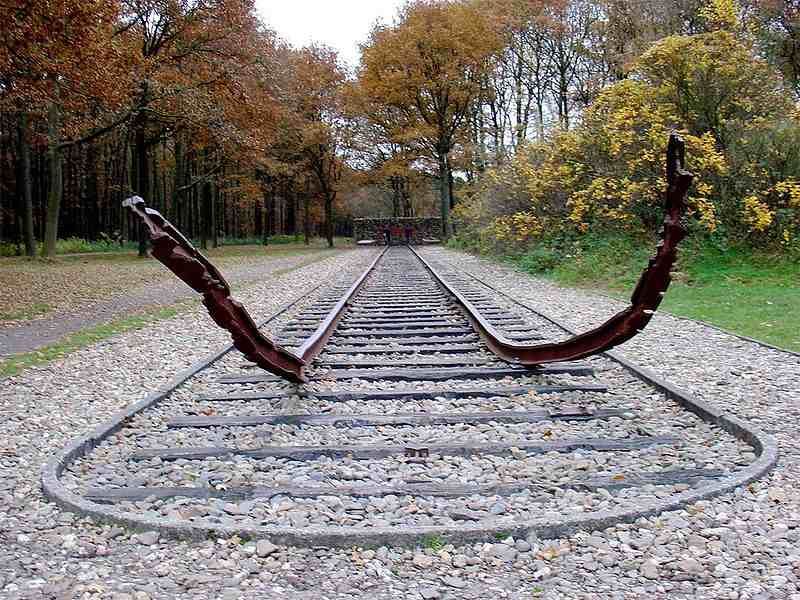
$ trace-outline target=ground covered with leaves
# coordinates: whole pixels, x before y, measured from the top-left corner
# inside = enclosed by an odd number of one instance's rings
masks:
[[[174,316],[200,304],[197,295],[155,260],[138,258],[135,254],[120,253],[66,257],[50,262],[7,259],[0,263],[0,377],[15,374],[27,368],[61,358],[83,347],[114,335],[141,328],[156,321]],[[337,253],[317,244],[307,247],[295,244],[275,246],[236,246],[210,250],[209,255],[231,284],[235,295],[246,285],[273,278],[333,256]]]
[[[49,318],[78,310],[90,310],[94,304],[125,294],[149,284],[174,279],[173,275],[155,260],[139,258],[135,252],[120,253],[102,253],[60,257],[50,261],[9,258],[0,259],[0,327],[12,326],[35,319]],[[319,244],[308,247],[293,244],[276,246],[231,246],[211,250],[207,253],[223,271],[260,263],[267,259],[280,258],[296,254],[312,254],[321,250]]]

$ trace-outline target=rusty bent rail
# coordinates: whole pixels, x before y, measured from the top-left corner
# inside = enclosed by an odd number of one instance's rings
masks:
[[[315,331],[300,348],[299,356],[282,347],[260,331],[248,312],[239,302],[232,298],[229,285],[219,270],[198,251],[176,228],[157,211],[147,207],[142,197],[134,196],[123,202],[146,226],[152,245],[152,255],[195,291],[203,295],[203,302],[215,323],[231,333],[234,346],[258,366],[274,374],[298,383],[306,380],[304,369],[318,354],[334,330],[348,302],[361,286],[382,255],[378,256],[330,312]]]
[[[520,343],[510,339],[492,325],[468,299],[446,281],[430,264],[417,254],[419,259],[439,282],[464,308],[470,320],[491,350],[503,359],[532,367],[544,363],[575,360],[603,352],[628,340],[644,329],[654,314],[671,282],[670,272],[677,256],[678,245],[686,235],[686,230],[682,222],[686,209],[687,194],[693,180],[693,175],[685,170],[685,145],[681,137],[674,133],[670,136],[666,156],[666,171],[667,185],[664,222],[660,241],[655,254],[642,274],[631,297],[631,306],[618,313],[597,328],[575,336],[562,342],[531,345]]]
[[[461,304],[472,324],[495,354],[508,361],[530,366],[546,363],[575,360],[605,351],[632,338],[646,326],[660,303],[671,281],[670,271],[676,259],[678,245],[687,233],[682,221],[686,208],[686,202],[693,175],[684,169],[685,149],[683,140],[674,132],[670,137],[667,152],[667,185],[664,224],[661,239],[656,253],[643,273],[631,297],[631,305],[595,329],[582,333],[562,342],[530,345],[512,341],[490,323],[470,300],[452,286],[426,261],[412,250],[440,284]],[[220,272],[171,224],[157,211],[147,208],[142,198],[135,196],[124,201],[123,205],[132,210],[146,225],[153,247],[152,255],[202,296],[203,302],[214,321],[232,334],[234,346],[257,365],[270,372],[295,382],[306,381],[304,369],[320,352],[338,324],[349,301],[358,291],[383,254],[378,256],[331,310],[314,332],[302,345],[296,354],[282,347],[260,331],[245,308],[231,297],[229,286]]]

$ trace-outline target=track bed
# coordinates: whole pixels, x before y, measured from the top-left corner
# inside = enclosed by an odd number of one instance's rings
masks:
[[[237,353],[228,353],[180,385],[165,398],[134,414],[119,430],[100,439],[93,450],[67,464],[59,481],[69,493],[96,508],[96,513],[131,524],[198,536],[203,531],[240,532],[313,545],[419,541],[428,534],[458,539],[487,539],[497,533],[538,529],[543,533],[602,526],[688,501],[698,494],[750,479],[760,448],[693,414],[635,372],[606,356],[527,369],[498,359],[487,348],[462,309],[411,250],[394,246],[384,254],[347,306],[326,346],[308,371],[308,383],[293,385],[253,367]],[[481,315],[508,338],[532,342],[561,340],[568,335],[555,324],[455,270],[433,254],[426,259],[436,273],[480,310]],[[265,327],[282,346],[299,348],[361,273],[352,271],[301,301]],[[364,265],[376,256],[369,250]]]

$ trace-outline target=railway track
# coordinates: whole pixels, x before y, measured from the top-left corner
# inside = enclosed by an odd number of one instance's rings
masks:
[[[556,535],[578,529],[589,529],[654,513],[721,492],[756,478],[772,465],[775,450],[764,436],[732,417],[715,412],[641,370],[605,355],[530,368],[501,359],[487,345],[486,328],[510,342],[555,342],[571,335],[563,328],[447,264],[436,254],[391,246],[377,258],[373,250],[365,251],[364,271],[342,273],[340,280],[293,305],[266,326],[277,342],[298,356],[314,345],[319,353],[307,369],[308,382],[296,384],[262,371],[236,353],[224,354],[87,439],[79,441],[45,469],[44,486],[48,495],[69,508],[141,528],[157,528],[180,535],[201,536],[211,532],[260,536],[301,545],[417,542],[432,534],[457,541],[487,539],[500,533]]]

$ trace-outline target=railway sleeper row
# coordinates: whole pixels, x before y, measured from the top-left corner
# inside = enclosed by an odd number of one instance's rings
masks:
[[[65,485],[93,503],[114,504],[121,513],[176,520],[210,529],[223,525],[248,528],[324,529],[330,533],[352,527],[402,529],[420,526],[455,528],[467,523],[497,527],[628,510],[708,484],[747,467],[756,457],[752,447],[688,412],[605,356],[528,368],[505,362],[489,351],[463,311],[414,254],[400,247],[387,250],[345,309],[332,336],[308,371],[308,382],[299,385],[253,371],[254,365],[231,353],[206,368],[158,404],[135,415],[126,426],[69,466],[62,476]],[[451,267],[440,251],[430,250],[426,259],[497,328],[514,339],[561,340],[566,334],[550,322],[494,293],[489,287]],[[331,287],[312,296],[295,312],[270,326],[270,334],[286,348],[297,348],[324,320],[357,275],[348,271]]]

